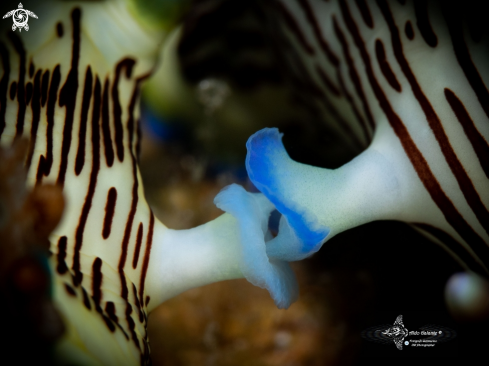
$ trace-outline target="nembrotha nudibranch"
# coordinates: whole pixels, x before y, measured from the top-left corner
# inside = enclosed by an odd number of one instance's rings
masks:
[[[290,224],[292,241],[284,236],[285,228],[266,248],[276,256],[295,240],[295,250],[305,256],[318,250],[326,241],[342,231],[375,220],[399,220],[409,223],[445,248],[467,268],[487,276],[489,267],[489,92],[489,37],[482,24],[466,17],[463,4],[448,2],[361,0],[336,1],[302,0],[281,0],[271,2],[281,34],[285,60],[290,62],[299,101],[330,126],[350,150],[359,152],[356,157],[337,169],[323,169],[298,163],[289,158],[277,129],[263,129],[248,140],[247,170],[251,179],[283,215],[282,224],[286,229]]]
[[[264,243],[272,238],[268,228],[268,218],[274,207],[263,194],[252,194],[233,184],[216,197],[216,205],[227,212],[212,222],[190,230],[178,231],[168,229],[154,217],[145,199],[137,161],[139,138],[139,86],[153,71],[167,24],[176,12],[178,2],[162,1],[154,3],[117,0],[107,1],[26,3],[24,7],[39,16],[27,32],[12,32],[4,19],[0,38],[0,143],[5,146],[24,136],[30,141],[25,163],[28,185],[55,184],[63,188],[65,207],[61,222],[50,237],[51,265],[54,276],[54,301],[65,323],[66,333],[56,350],[60,364],[101,365],[132,365],[149,363],[149,349],[146,331],[147,313],[163,301],[187,289],[221,280],[245,277],[254,284],[268,289],[278,307],[287,307],[297,296],[297,286],[293,272],[285,261],[267,256]]]

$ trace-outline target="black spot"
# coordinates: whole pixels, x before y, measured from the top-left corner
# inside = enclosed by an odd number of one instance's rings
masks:
[[[415,39],[414,38],[414,32],[410,21],[407,21],[405,25],[405,33],[407,37],[411,40]]]
[[[61,22],[58,22],[56,26],[56,29],[57,35],[59,38],[63,37],[64,31],[63,26]]]
[[[70,296],[76,297],[76,293],[74,289],[69,285],[66,283],[65,284],[64,283],[65,289]]]

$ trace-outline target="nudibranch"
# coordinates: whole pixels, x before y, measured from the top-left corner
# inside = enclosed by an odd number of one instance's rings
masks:
[[[165,28],[177,13],[178,1],[160,1],[151,3],[128,0],[25,3],[24,7],[39,17],[31,21],[29,32],[5,30],[12,19],[4,20],[0,38],[0,142],[5,147],[23,136],[30,140],[25,160],[28,187],[55,184],[63,189],[65,206],[61,222],[50,236],[50,264],[53,274],[53,300],[65,322],[66,331],[56,350],[60,364],[101,365],[132,365],[149,363],[149,347],[146,329],[148,313],[164,300],[190,288],[221,280],[246,277],[253,284],[267,288],[278,307],[288,307],[298,294],[295,277],[287,262],[295,255],[267,253],[265,244],[273,237],[268,230],[268,218],[274,207],[263,194],[246,192],[241,186],[231,185],[218,195],[214,203],[226,213],[208,224],[184,231],[170,230],[157,220],[146,202],[138,168],[139,128],[139,87],[155,68],[159,47],[165,36]]]
[[[285,230],[267,244],[267,252],[276,255],[281,252],[309,255],[338,233],[374,220],[397,220],[406,222],[445,248],[467,268],[485,276],[489,274],[489,107],[489,39],[484,27],[466,12],[463,4],[455,5],[451,2],[363,0],[334,1],[304,0],[281,0],[272,2],[284,52],[283,60],[290,63],[291,79],[297,91],[297,101],[311,111],[319,121],[324,120],[350,151],[357,151],[356,156],[337,169],[325,169],[299,163],[290,158],[282,142],[282,136],[276,128],[267,128],[256,133],[248,139],[246,165],[250,179],[281,213]]]

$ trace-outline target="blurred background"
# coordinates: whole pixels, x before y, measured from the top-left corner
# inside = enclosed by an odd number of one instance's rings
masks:
[[[188,291],[165,303],[150,315],[149,332],[154,365],[268,365],[346,365],[371,364],[371,357],[402,356],[394,346],[379,345],[361,338],[361,331],[371,326],[394,322],[398,315],[403,314],[405,326],[410,330],[432,323],[452,328],[459,334],[455,340],[439,346],[438,356],[473,355],[482,352],[482,346],[489,338],[484,330],[489,324],[487,320],[477,319],[470,321],[455,320],[444,303],[444,287],[451,275],[463,270],[444,250],[418,234],[407,225],[397,222],[375,222],[344,233],[332,239],[314,257],[293,264],[300,286],[300,299],[287,310],[278,310],[266,291],[255,287],[244,280],[223,282]],[[247,137],[264,127],[278,127],[284,134],[284,144],[292,158],[304,163],[331,168],[344,164],[358,153],[342,144],[306,101],[308,95],[291,88],[290,71],[282,60],[272,20],[268,20],[259,1],[200,0],[194,2],[182,25],[170,35],[161,53],[162,64],[143,90],[143,135],[140,164],[147,199],[158,218],[171,229],[185,229],[206,223],[222,213],[213,204],[214,196],[226,185],[237,182],[252,192],[254,187],[247,177],[244,163]]]

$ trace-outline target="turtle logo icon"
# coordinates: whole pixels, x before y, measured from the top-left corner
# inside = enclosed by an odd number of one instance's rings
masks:
[[[408,330],[404,327],[402,319],[402,315],[399,315],[394,323],[394,325],[382,333],[384,335],[392,339],[396,345],[399,350],[402,350],[402,344],[404,339],[408,334]]]
[[[28,10],[24,9],[22,3],[19,3],[18,8],[11,11],[4,15],[3,18],[4,19],[8,17],[12,16],[13,22],[12,30],[14,31],[18,28],[20,33],[23,27],[27,32],[29,29],[28,22],[29,16],[33,17],[37,19],[37,15],[32,12]]]

